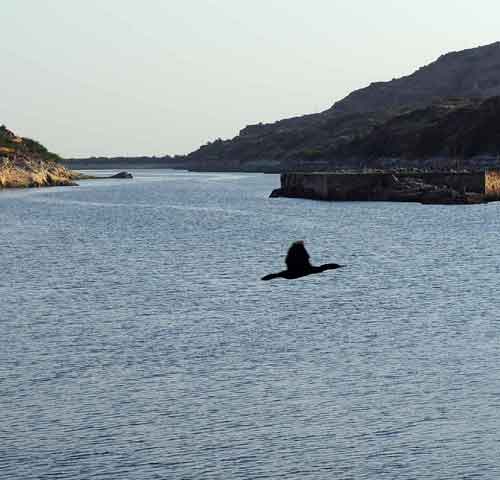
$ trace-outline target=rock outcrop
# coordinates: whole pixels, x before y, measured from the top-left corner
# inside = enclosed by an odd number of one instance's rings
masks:
[[[73,181],[79,178],[79,174],[63,167],[58,161],[59,157],[49,151],[37,142],[27,138],[18,137],[4,126],[0,126],[0,188],[29,187],[56,186],[65,186],[76,185]]]

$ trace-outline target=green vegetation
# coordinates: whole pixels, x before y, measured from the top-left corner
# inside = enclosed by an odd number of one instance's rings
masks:
[[[56,154],[48,151],[45,147],[38,142],[29,138],[18,137],[3,125],[0,128],[0,156],[10,156],[16,154],[24,155],[32,157],[34,159],[43,161],[56,162],[60,161],[60,157]]]

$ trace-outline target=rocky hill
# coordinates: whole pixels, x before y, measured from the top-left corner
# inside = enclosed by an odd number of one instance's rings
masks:
[[[32,139],[19,137],[2,125],[0,129],[0,188],[15,187],[31,187],[65,185],[74,185],[73,181],[80,175],[63,167],[59,162],[60,158],[55,154],[50,152],[42,145]]]
[[[461,109],[478,109],[478,100],[500,95],[500,42],[491,45],[445,54],[434,62],[405,77],[386,82],[378,82],[352,93],[322,113],[282,120],[271,124],[250,125],[240,131],[239,135],[230,140],[220,140],[204,145],[186,157],[186,166],[197,169],[287,170],[298,168],[324,168],[358,166],[351,163],[354,153],[367,155],[369,146],[391,141],[397,122],[417,120],[430,115],[421,126],[428,128],[438,115],[440,119],[439,128],[445,128],[447,119],[480,120],[478,116],[467,116],[466,111],[451,117],[445,114]],[[420,144],[388,152],[381,148],[380,155],[397,154],[402,150],[410,158],[416,158],[421,152],[453,156],[463,142],[457,138],[448,142],[446,148],[440,149],[425,143],[431,133],[427,132],[420,137]],[[495,144],[474,148],[468,143],[468,147],[461,150],[461,154],[468,155],[479,152],[496,155]],[[463,135],[468,126],[455,130],[456,135]],[[416,133],[418,121],[411,126],[412,135]],[[425,109],[441,102],[441,107]]]
[[[484,98],[500,95],[500,41],[490,45],[444,54],[434,62],[421,68],[412,74],[392,81],[374,83],[367,87],[356,91],[334,105],[330,110],[331,112],[360,113],[390,109],[397,110],[402,106],[409,108],[416,108],[425,106],[437,100],[448,97],[473,97]]]

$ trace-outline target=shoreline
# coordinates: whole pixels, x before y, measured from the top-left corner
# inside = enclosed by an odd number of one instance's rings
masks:
[[[74,181],[79,179],[79,174],[64,168],[59,165],[41,165],[37,167],[22,168],[15,165],[4,165],[0,165],[0,189],[19,188],[35,188],[61,186],[75,186],[79,185]]]
[[[76,182],[82,180],[127,179],[131,179],[134,177],[129,172],[123,171],[113,175],[101,176],[90,175],[75,171],[56,164],[47,166],[43,164],[36,166],[31,165],[29,168],[22,168],[16,165],[3,163],[0,167],[0,190],[6,189],[39,188],[65,186],[80,186]]]

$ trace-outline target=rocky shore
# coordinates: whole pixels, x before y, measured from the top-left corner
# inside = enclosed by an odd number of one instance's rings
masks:
[[[78,173],[68,170],[54,162],[46,162],[23,158],[17,158],[13,160],[8,158],[2,158],[0,165],[0,188],[14,188],[33,187],[56,186],[71,186],[78,185],[74,182],[81,177]]]
[[[57,186],[69,186],[76,185],[75,180],[82,179],[82,175],[66,168],[58,162],[59,157],[49,151],[37,142],[27,138],[19,137],[2,125],[0,131],[0,188],[15,188]]]

